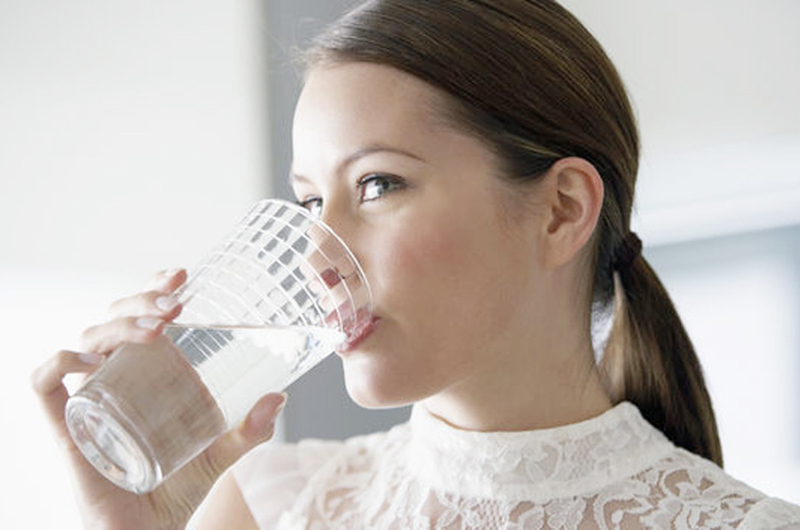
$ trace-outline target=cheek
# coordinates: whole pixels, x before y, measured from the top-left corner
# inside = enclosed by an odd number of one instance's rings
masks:
[[[477,334],[480,328],[501,316],[498,312],[498,298],[502,298],[502,289],[498,284],[502,275],[511,271],[498,270],[504,260],[498,255],[497,238],[487,237],[488,232],[463,217],[445,216],[424,225],[406,224],[414,229],[399,230],[386,234],[372,245],[371,254],[373,258],[376,301],[390,316],[404,321],[426,336],[439,335],[451,326],[470,326]]]
[[[411,294],[429,291],[431,287],[440,284],[452,267],[459,262],[464,251],[460,235],[447,226],[438,225],[436,229],[420,228],[398,230],[384,236],[373,246],[377,276],[382,291]]]

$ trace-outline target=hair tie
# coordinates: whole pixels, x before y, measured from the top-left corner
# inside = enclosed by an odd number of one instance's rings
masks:
[[[642,249],[642,243],[640,239],[635,233],[631,231],[625,236],[615,252],[613,260],[613,268],[618,271],[627,269],[640,254]]]

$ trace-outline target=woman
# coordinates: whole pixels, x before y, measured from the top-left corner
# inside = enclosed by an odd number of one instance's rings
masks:
[[[640,252],[642,243],[628,229],[638,160],[638,135],[622,82],[601,48],[575,18],[551,0],[442,1],[368,1],[324,33],[309,51],[306,82],[295,113],[292,182],[299,202],[320,215],[345,240],[361,262],[373,288],[376,318],[370,334],[353,350],[341,353],[349,395],[365,407],[382,407],[416,403],[409,425],[351,441],[258,446],[218,482],[200,524],[204,528],[800,528],[800,508],[769,498],[725,475],[714,415],[696,355],[669,298]],[[223,470],[270,434],[284,396],[265,395],[242,424],[157,490],[142,498],[116,489],[95,474],[72,445],[63,426],[64,374],[90,370],[122,341],[149,341],[180,311],[169,294],[186,279],[183,271],[162,274],[152,290],[114,304],[115,319],[86,331],[84,353],[61,352],[35,374],[34,383],[72,465],[87,528],[181,528]],[[599,332],[612,309],[615,322],[607,338]]]

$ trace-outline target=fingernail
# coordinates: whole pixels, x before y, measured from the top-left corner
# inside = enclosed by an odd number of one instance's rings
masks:
[[[173,277],[174,277],[183,269],[177,268],[172,268],[163,271],[157,275],[153,281],[153,288],[158,289],[165,289],[169,284]]]
[[[96,365],[100,364],[104,361],[105,357],[99,354],[93,353],[81,353],[77,356],[82,363],[90,365]]]
[[[171,311],[176,307],[178,303],[177,299],[173,296],[160,296],[155,300],[155,304],[161,312],[167,313]]]
[[[288,396],[285,392],[281,392],[280,394],[281,396],[281,400],[276,407],[275,417],[276,416],[278,416],[284,409],[285,408]]]
[[[141,317],[136,320],[136,326],[143,329],[154,330],[160,326],[162,322],[160,319],[151,317]]]
[[[170,278],[178,274],[181,270],[181,268],[171,268],[169,269],[168,269],[163,272],[163,276],[166,278]]]
[[[248,421],[251,425],[258,426],[255,428],[260,429],[266,427],[271,428],[277,416],[281,411],[285,405],[286,401],[286,395],[282,394],[283,396],[281,401],[273,408],[267,407],[267,400],[262,401],[257,408],[252,411]]]

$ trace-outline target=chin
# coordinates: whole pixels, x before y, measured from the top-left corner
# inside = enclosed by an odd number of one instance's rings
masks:
[[[345,385],[350,398],[361,407],[371,409],[393,408],[407,405],[425,396],[418,397],[411,387],[410,382],[403,376],[385,366],[380,369],[367,361],[348,359],[344,364]]]

